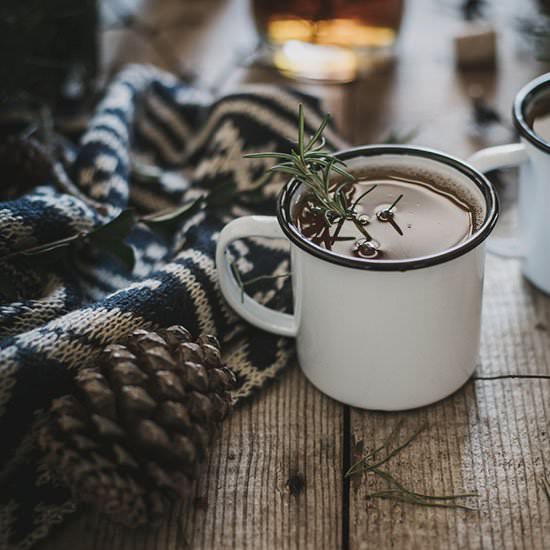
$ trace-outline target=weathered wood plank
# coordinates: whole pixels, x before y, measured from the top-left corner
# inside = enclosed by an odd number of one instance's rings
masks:
[[[522,277],[520,263],[513,259],[504,259],[488,254],[485,285],[480,362],[476,375],[489,376],[513,374],[527,374],[550,375],[550,298],[537,290]]]
[[[246,407],[224,431],[220,451],[214,458],[199,490],[208,497],[209,507],[206,513],[196,512],[188,532],[189,539],[195,541],[196,548],[301,548],[309,545],[316,548],[335,548],[339,546],[341,517],[342,409],[340,405],[320,394],[308,383],[298,369],[292,369],[282,381],[251,406]]]
[[[43,546],[43,550],[78,548],[82,550],[167,550],[188,547],[195,549],[296,549],[300,548],[335,549],[340,547],[342,518],[342,406],[322,395],[307,382],[297,367],[286,371],[258,400],[245,404],[228,419],[216,444],[207,470],[198,484],[195,501],[191,506],[178,505],[158,531],[128,531],[92,514],[85,514],[52,536]]]
[[[352,480],[350,495],[350,549],[375,548],[379,549],[402,548],[427,550],[444,548],[479,549],[487,548],[541,550],[550,547],[550,504],[540,485],[540,481],[549,468],[550,445],[548,433],[548,408],[550,401],[550,380],[497,380],[470,382],[453,396],[431,407],[397,414],[352,411],[352,441],[369,449],[382,441],[401,418],[407,419],[401,440],[424,422],[430,425],[414,442],[388,463],[386,468],[407,487],[424,494],[446,494],[477,490],[480,496],[468,500],[480,509],[475,512],[423,507],[367,497],[369,493],[385,487],[373,478]]]
[[[383,501],[369,501],[366,497],[373,487],[362,481],[353,481],[350,502],[350,526],[351,548],[363,548],[367,542],[381,549],[395,547],[420,548],[512,548],[541,549],[550,546],[550,505],[539,484],[549,469],[550,444],[549,439],[550,379],[535,379],[472,380],[461,390],[443,402],[421,410],[392,415],[352,410],[352,441],[362,441],[367,448],[383,438],[401,417],[406,418],[411,431],[427,421],[432,427],[390,464],[391,471],[408,486],[421,493],[436,494],[479,490],[479,513],[420,508]],[[550,313],[550,299],[534,289],[522,279],[518,261],[488,256],[480,366],[475,376],[523,375],[530,374],[546,376],[550,373],[549,361],[548,320]]]

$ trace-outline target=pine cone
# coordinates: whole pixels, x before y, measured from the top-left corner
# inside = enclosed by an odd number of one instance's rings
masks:
[[[105,348],[97,368],[82,369],[76,377],[77,393],[56,399],[51,406],[51,420],[40,432],[39,443],[51,464],[71,489],[75,499],[91,504],[117,521],[131,527],[158,523],[165,511],[168,500],[189,495],[192,483],[206,457],[211,437],[220,421],[227,415],[231,406],[229,390],[236,382],[233,373],[221,364],[219,345],[215,336],[203,336],[193,343],[188,331],[179,325],[156,332],[136,330],[124,345],[110,345]]]
[[[0,172],[2,176],[2,185],[0,189],[0,199],[9,200],[18,197],[34,187],[43,183],[52,178],[53,163],[42,145],[33,138],[23,138],[12,135],[0,142]]]

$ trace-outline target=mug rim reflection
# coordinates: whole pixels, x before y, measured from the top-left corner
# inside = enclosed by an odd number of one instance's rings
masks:
[[[546,153],[550,153],[550,144],[543,140],[534,130],[528,122],[528,115],[527,110],[529,106],[539,93],[550,86],[550,73],[545,73],[526,84],[516,95],[513,106],[512,113],[514,124],[520,135],[538,148]]]
[[[279,195],[277,207],[277,219],[284,233],[292,243],[314,256],[331,263],[358,269],[377,271],[405,271],[427,267],[443,263],[463,255],[478,246],[489,236],[497,221],[499,213],[499,204],[497,195],[493,186],[482,174],[461,160],[436,150],[412,146],[398,145],[373,145],[353,148],[338,152],[334,155],[344,161],[357,157],[368,157],[386,155],[403,155],[423,158],[446,164],[467,176],[480,189],[486,204],[485,217],[480,227],[465,241],[455,246],[430,255],[400,260],[369,260],[334,254],[309,240],[301,233],[292,221],[291,212],[292,198],[302,183],[293,179],[286,184]]]

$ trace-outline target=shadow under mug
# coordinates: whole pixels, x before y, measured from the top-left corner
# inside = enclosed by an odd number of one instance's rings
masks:
[[[400,166],[449,179],[475,200],[480,212],[480,220],[475,232],[464,242],[450,249],[425,257],[403,260],[371,261],[334,254],[304,238],[291,221],[291,212],[302,186],[293,179],[285,186],[279,198],[276,217],[249,216],[235,219],[222,229],[217,245],[216,260],[221,290],[230,305],[245,319],[254,325],[273,333],[296,338],[299,363],[307,378],[324,393],[344,403],[362,408],[384,410],[402,410],[426,405],[446,397],[464,384],[475,369],[479,346],[481,309],[485,251],[484,242],[494,227],[498,216],[498,202],[493,186],[485,177],[466,164],[443,153],[425,149],[403,146],[368,146],[337,153],[350,166]],[[226,255],[227,248],[233,241],[248,237],[287,238],[290,243],[294,305],[294,315],[271,310],[242,294],[232,274]]]
[[[521,136],[521,143],[491,147],[475,153],[468,161],[482,173],[501,168],[519,166],[519,191],[518,202],[520,230],[516,237],[496,238],[489,240],[488,249],[497,255],[522,258],[522,271],[525,277],[538,288],[550,295],[550,216],[548,210],[550,206],[550,145],[534,132],[532,125],[533,110],[539,101],[544,100],[550,105],[550,72],[533,80],[520,90],[514,101],[512,114],[515,125]]]

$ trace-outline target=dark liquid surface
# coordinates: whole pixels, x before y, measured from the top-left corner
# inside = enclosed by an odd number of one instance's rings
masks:
[[[351,220],[346,220],[342,224],[334,223],[328,226],[324,218],[316,212],[314,199],[307,194],[298,201],[294,213],[296,225],[304,235],[313,242],[339,255],[356,257],[372,260],[397,260],[417,258],[441,252],[461,243],[470,237],[474,229],[473,213],[470,207],[450,193],[441,190],[427,183],[399,176],[390,176],[362,179],[350,185],[346,193],[349,205],[364,192],[376,185],[376,187],[359,201],[357,208],[363,231]]]
[[[542,91],[532,102],[528,107],[528,111],[526,114],[527,121],[535,133],[545,142],[550,143],[550,91]]]
[[[532,123],[532,127],[535,132],[541,139],[547,143],[550,143],[550,112],[545,114],[540,115],[535,118]]]

